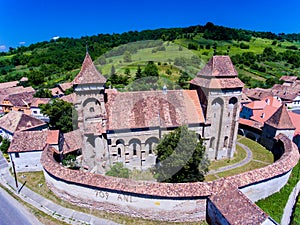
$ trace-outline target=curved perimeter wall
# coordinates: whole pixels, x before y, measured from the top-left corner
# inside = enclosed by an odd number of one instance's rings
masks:
[[[223,187],[224,181],[227,181],[235,187],[242,191],[247,197],[254,201],[264,198],[280,190],[286,183],[289,177],[291,170],[298,162],[299,157],[298,148],[284,135],[280,134],[277,140],[283,144],[285,151],[281,158],[272,164],[265,167],[233,176],[209,182],[183,183],[172,184],[168,183],[160,183],[145,181],[135,181],[127,179],[117,178],[71,170],[63,167],[53,159],[53,150],[50,148],[43,152],[41,160],[44,170],[45,177],[48,185],[53,192],[60,197],[75,204],[88,207],[92,207],[111,212],[124,214],[149,219],[171,221],[197,221],[206,219],[207,199],[213,194],[220,192]]]

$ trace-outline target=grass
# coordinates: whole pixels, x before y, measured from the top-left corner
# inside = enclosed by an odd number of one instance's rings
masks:
[[[229,160],[229,159],[220,160],[216,161],[212,161],[210,166],[209,168],[210,172],[211,170],[215,170],[221,167],[222,167],[234,164],[238,162],[244,160],[242,159],[246,158],[246,154],[247,154],[245,150],[241,147],[237,145],[236,147],[236,151],[233,158]]]
[[[280,222],[283,214],[283,211],[287,202],[289,196],[295,186],[299,180],[300,170],[300,163],[298,163],[293,169],[289,179],[286,185],[278,192],[262,200],[259,200],[259,201],[255,203],[263,210],[272,217],[275,221]],[[298,223],[293,223],[296,224],[300,224]],[[299,219],[298,222],[300,222]]]
[[[0,187],[3,189],[15,199],[19,202],[32,214],[43,224],[52,225],[67,225],[68,223],[62,221],[54,218],[45,213],[44,212],[37,209],[28,203],[22,200],[20,197],[16,196],[16,195],[1,184],[0,183]]]
[[[264,147],[256,142],[250,139],[243,137],[239,136],[240,139],[239,140],[240,143],[245,145],[251,149],[252,151],[254,161],[255,160],[270,164],[274,162],[274,159],[273,154]]]
[[[49,189],[45,183],[45,179],[42,172],[28,172],[24,173],[18,173],[18,177],[20,182],[24,182],[26,179],[26,186],[35,192],[64,207],[72,209],[78,211],[86,213],[91,214],[98,217],[114,221],[121,224],[126,224],[155,225],[164,224],[168,225],[171,224],[182,225],[186,224],[191,225],[207,225],[206,221],[200,222],[189,222],[179,223],[165,222],[149,220],[144,219],[125,216],[120,214],[116,214],[110,213],[103,211],[78,206],[62,200],[62,199],[54,195],[54,193]],[[41,185],[38,184],[43,184]]]

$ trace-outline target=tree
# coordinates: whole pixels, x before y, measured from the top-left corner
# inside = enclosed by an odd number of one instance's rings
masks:
[[[38,89],[38,90],[34,95],[34,97],[43,98],[52,98],[52,95],[50,90],[49,89],[41,88],[42,89]]]
[[[136,73],[135,80],[139,79],[143,77],[142,71],[140,66],[138,66]]]
[[[0,147],[0,149],[3,154],[7,154],[7,152],[9,148],[10,144],[10,140],[5,138],[4,138]]]
[[[155,169],[157,180],[161,182],[169,182],[173,183],[182,182],[195,182],[204,180],[204,176],[208,171],[208,167],[210,163],[205,152],[205,148],[203,144],[203,140],[201,139],[198,141],[196,133],[193,131],[188,130],[188,126],[183,126],[176,129],[163,137],[160,142],[156,147],[155,152],[157,155],[157,163]]]
[[[129,51],[125,51],[123,58],[123,61],[126,62],[131,62],[132,61],[131,57],[131,53]]]
[[[149,61],[144,69],[143,74],[146,77],[158,77],[159,75],[158,71],[158,67],[155,65],[153,61]]]
[[[48,116],[50,120],[49,125],[54,129],[58,129],[65,133],[69,132],[73,130],[73,123],[72,119],[73,113],[73,108],[72,104],[64,101],[60,99],[55,99],[46,104],[40,104],[41,112],[44,114]]]
[[[125,168],[124,167],[122,163],[120,162],[118,162],[114,165],[113,165],[109,171],[107,171],[105,175],[110,176],[118,177],[123,178],[129,178],[130,173],[129,169]]]
[[[131,72],[129,68],[125,68],[124,74],[128,76],[126,77],[130,77],[130,74]]]

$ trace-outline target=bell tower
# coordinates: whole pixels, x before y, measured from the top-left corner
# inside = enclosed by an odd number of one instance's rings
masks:
[[[84,167],[89,171],[99,173],[103,173],[105,170],[108,154],[107,153],[107,143],[104,136],[106,131],[106,112],[104,98],[104,86],[106,79],[96,68],[88,52],[86,54],[81,70],[73,81],[73,85],[76,96],[76,101],[75,108],[77,112],[78,122],[78,126],[83,136],[83,144],[82,148],[83,162]]]
[[[190,87],[197,90],[200,102],[202,106],[206,122],[205,137],[209,138],[207,145],[206,150],[210,159],[232,158],[235,151],[238,126],[240,105],[240,101],[242,93],[242,89],[244,85],[238,77],[238,73],[234,67],[229,56],[213,56],[205,66],[190,83]]]

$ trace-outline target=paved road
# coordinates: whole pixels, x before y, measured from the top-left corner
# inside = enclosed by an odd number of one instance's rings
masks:
[[[212,170],[207,173],[209,174],[214,174],[228,170],[229,170],[240,167],[245,165],[251,161],[253,156],[252,155],[252,151],[246,146],[238,142],[237,141],[237,145],[239,145],[241,147],[245,150],[247,155],[246,158],[239,162],[234,164],[222,167],[215,170]]]
[[[16,200],[7,193],[6,192],[6,191],[1,188],[0,189],[0,224],[3,225],[41,225],[41,223],[31,214]]]

